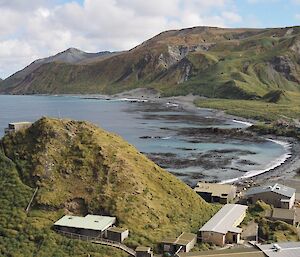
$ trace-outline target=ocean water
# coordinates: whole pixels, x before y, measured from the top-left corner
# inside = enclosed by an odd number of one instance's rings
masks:
[[[43,116],[70,118],[78,120],[86,120],[94,123],[111,132],[117,133],[132,144],[140,151],[147,154],[154,154],[158,156],[170,153],[176,155],[176,159],[182,159],[190,161],[183,167],[176,167],[172,164],[164,163],[165,168],[189,184],[195,183],[201,179],[231,182],[240,177],[250,177],[266,171],[285,161],[290,155],[288,147],[284,142],[276,142],[268,140],[255,141],[232,139],[218,140],[213,136],[206,136],[199,141],[192,140],[188,135],[178,134],[178,130],[183,131],[188,128],[203,128],[207,127],[230,128],[236,128],[248,126],[249,124],[234,120],[225,119],[219,116],[213,111],[205,109],[199,109],[196,113],[181,110],[176,104],[167,104],[163,106],[156,103],[146,102],[132,102],[125,99],[119,100],[109,100],[89,99],[82,96],[8,96],[0,95],[0,136],[4,135],[4,129],[9,122],[24,121],[34,121]],[[192,163],[200,156],[205,156],[205,163]]]

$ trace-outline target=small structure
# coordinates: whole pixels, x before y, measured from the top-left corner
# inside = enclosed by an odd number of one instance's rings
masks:
[[[180,252],[189,252],[195,245],[197,241],[197,234],[187,233],[183,232],[179,237],[175,238],[168,238],[164,240],[161,242],[162,246],[163,252],[166,252],[174,254]]]
[[[199,230],[199,235],[198,235],[202,242],[214,243],[215,244],[221,246],[225,245],[225,243],[239,243],[242,230],[241,228],[237,227],[243,220],[246,215],[246,211],[248,207],[244,205],[234,204],[226,204]]]
[[[236,186],[225,184],[209,183],[203,182],[199,182],[194,189],[194,191],[198,194],[206,201],[212,203],[217,202],[219,203],[226,204],[232,201],[236,196],[236,190],[237,190]]]
[[[116,221],[115,217],[104,216],[94,215],[86,215],[85,217],[73,216],[65,215],[60,219],[56,222],[54,224],[54,228],[60,231],[64,232],[77,234],[92,237],[106,237],[106,230],[110,227],[114,225]]]
[[[252,247],[247,247],[245,248],[225,249],[212,250],[196,252],[184,253],[180,253],[176,256],[181,257],[266,257],[266,256],[263,252],[256,248]]]
[[[140,246],[138,247],[137,247],[135,251],[136,251],[136,257],[153,257],[153,252],[150,247],[146,247]]]
[[[266,256],[271,257],[296,257],[300,256],[300,242],[284,242],[282,243],[278,243],[262,245],[256,245]]]
[[[129,230],[128,229],[113,227],[111,227],[107,229],[107,239],[118,242],[123,242],[127,237],[128,239],[129,234]]]
[[[269,211],[266,215],[266,217],[271,219],[275,221],[278,220],[280,220],[292,225],[295,225],[296,221],[296,211],[293,209],[287,209],[277,208],[273,208],[273,209]]]
[[[252,203],[259,201],[257,200],[261,200],[268,204],[272,205],[276,208],[278,208],[291,209],[294,205],[295,199],[296,189],[289,187],[276,183],[277,184],[257,187],[251,188],[245,193],[245,197]]]
[[[8,124],[8,128],[5,128],[5,134],[14,133],[22,129],[30,128],[29,127],[33,124],[30,122],[17,122],[13,123],[10,123]]]

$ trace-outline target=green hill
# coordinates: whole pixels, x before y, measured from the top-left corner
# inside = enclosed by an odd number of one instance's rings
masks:
[[[215,98],[244,99],[260,99],[265,95],[275,90],[279,90],[300,93],[300,27],[294,27],[262,29],[229,29],[210,27],[198,27],[164,32],[128,51],[116,53],[103,58],[99,58],[73,63],[60,62],[54,61],[32,68],[33,63],[21,72],[15,74],[5,80],[0,88],[1,93],[25,94],[48,93],[52,94],[63,93],[106,93],[111,94],[139,87],[149,87],[157,89],[164,95],[182,95],[190,93]],[[23,71],[31,70],[24,76],[20,76]]]
[[[65,213],[84,215],[88,213],[113,215],[117,217],[119,225],[130,229],[130,237],[125,243],[131,246],[142,245],[153,245],[163,237],[169,235],[177,235],[182,231],[196,231],[214,213],[214,209],[204,201],[186,185],[169,173],[160,168],[117,135],[111,134],[87,122],[42,118],[25,131],[21,131],[15,134],[5,136],[1,141],[4,152],[0,151],[0,179],[1,189],[0,200],[1,204],[0,219],[0,254],[15,253],[7,256],[87,256],[82,254],[100,252],[94,256],[125,256],[119,252],[106,247],[101,247],[77,241],[72,241],[54,233],[50,228],[53,223]],[[24,210],[36,186],[39,188],[32,208],[27,216]]]

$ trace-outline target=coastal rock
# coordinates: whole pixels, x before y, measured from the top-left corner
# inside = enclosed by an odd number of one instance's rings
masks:
[[[276,56],[271,60],[271,64],[274,69],[278,72],[280,73],[287,79],[294,82],[299,82],[299,80],[293,74],[296,69],[294,62],[288,57],[286,56]]]

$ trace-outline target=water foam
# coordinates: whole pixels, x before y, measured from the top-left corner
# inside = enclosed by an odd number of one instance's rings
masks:
[[[273,161],[269,163],[269,164],[265,169],[257,170],[251,170],[245,173],[243,176],[231,179],[221,181],[220,184],[224,184],[236,182],[240,180],[241,180],[253,177],[264,173],[274,169],[274,168],[278,167],[287,161],[292,155],[291,150],[290,152],[291,145],[287,142],[277,140],[269,139],[265,139],[267,140],[280,145],[285,149],[285,153]]]
[[[231,120],[236,123],[242,124],[247,126],[248,127],[252,126],[253,124],[249,122],[237,120],[235,119]]]

